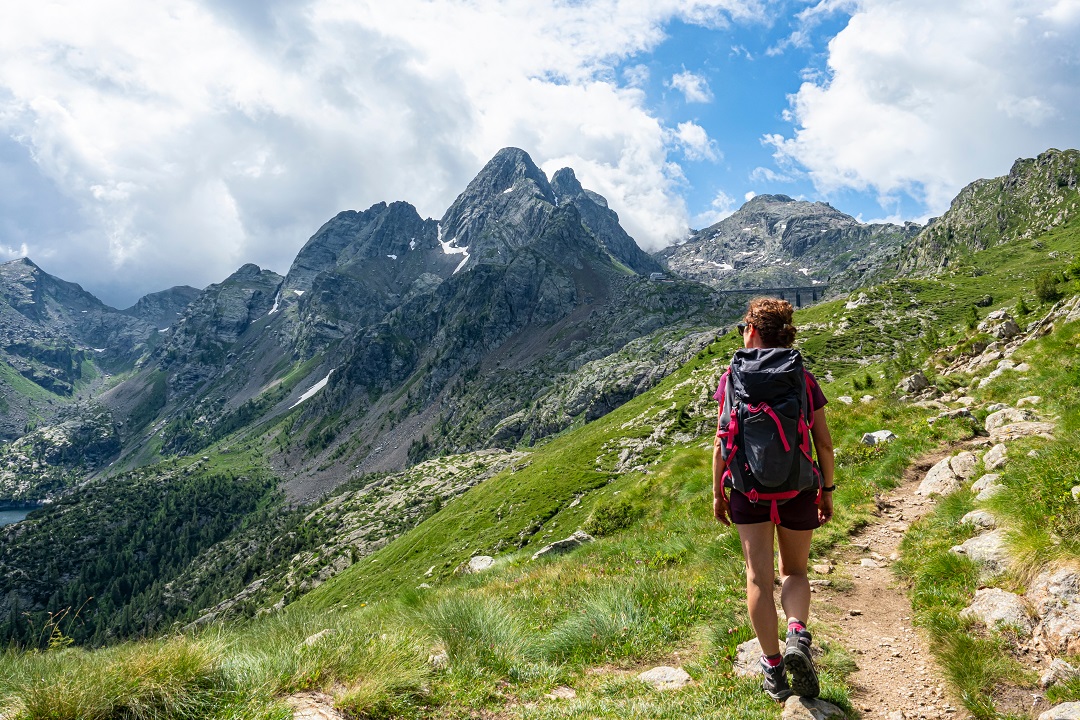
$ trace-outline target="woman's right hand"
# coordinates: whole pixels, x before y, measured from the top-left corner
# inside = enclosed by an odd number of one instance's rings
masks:
[[[730,525],[730,511],[728,501],[721,495],[715,496],[714,495],[713,510],[714,517],[719,521],[725,525]]]
[[[821,501],[818,507],[819,522],[823,525],[830,521],[833,516],[833,492],[821,493]]]

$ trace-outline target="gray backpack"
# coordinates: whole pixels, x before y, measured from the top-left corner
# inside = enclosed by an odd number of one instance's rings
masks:
[[[726,463],[722,484],[746,495],[753,502],[770,502],[772,522],[779,524],[777,505],[797,496],[800,492],[817,487],[820,502],[822,480],[812,456],[811,432],[813,417],[809,378],[798,350],[786,348],[748,348],[736,350],[730,367],[724,374],[714,397],[721,405],[718,433],[721,443],[721,454]]]

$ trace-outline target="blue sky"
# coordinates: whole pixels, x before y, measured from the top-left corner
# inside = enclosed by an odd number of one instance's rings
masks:
[[[27,255],[49,272],[78,283],[119,308],[143,294],[178,284],[206,286],[250,261],[283,273],[304,242],[336,212],[394,200],[411,201],[424,216],[439,217],[476,172],[502,146],[521,146],[547,173],[571,165],[584,185],[604,195],[641,246],[654,251],[731,213],[753,194],[776,193],[823,201],[863,220],[921,220],[942,213],[958,190],[977,178],[1004,175],[1016,158],[1080,144],[1080,0],[474,0],[158,0],[73,0],[6,8],[0,28],[0,261]]]

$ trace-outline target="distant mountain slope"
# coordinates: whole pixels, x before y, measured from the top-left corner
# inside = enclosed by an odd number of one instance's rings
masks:
[[[149,294],[139,299],[133,306],[120,312],[145,321],[161,329],[165,329],[176,323],[183,311],[201,293],[198,289],[188,286],[176,286],[166,290]]]
[[[661,251],[657,256],[675,274],[702,282],[719,289],[807,286],[828,283],[839,289],[850,289],[873,279],[881,279],[894,273],[903,247],[922,229],[916,224],[864,224],[824,203],[795,200],[785,195],[759,195],[750,200],[731,216],[694,234],[684,243]]]
[[[1050,149],[1033,159],[1017,159],[1007,176],[975,181],[961,190],[943,216],[932,220],[911,245],[904,258],[904,272],[924,272],[946,267],[963,255],[1001,243],[1033,238],[1065,223],[1080,214],[1080,151]]]
[[[27,258],[0,263],[0,428],[0,438],[15,438],[27,431],[28,427],[53,420],[58,410],[84,391],[88,393],[104,383],[103,373],[116,373],[129,369],[159,342],[158,327],[145,319],[110,308],[78,285],[51,276]]]

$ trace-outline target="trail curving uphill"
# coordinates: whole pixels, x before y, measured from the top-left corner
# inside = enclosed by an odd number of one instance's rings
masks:
[[[922,457],[906,470],[902,485],[878,498],[878,509],[874,521],[852,536],[850,544],[836,551],[832,560],[833,567],[825,582],[815,582],[817,624],[851,653],[859,669],[848,679],[852,686],[852,703],[862,718],[884,718],[888,720],[957,719],[970,717],[962,705],[947,694],[943,673],[934,660],[923,632],[911,624],[912,610],[904,589],[887,566],[897,557],[899,543],[910,524],[932,508],[933,500],[914,494],[929,467],[949,453]],[[832,580],[835,576],[850,579],[850,585]]]

